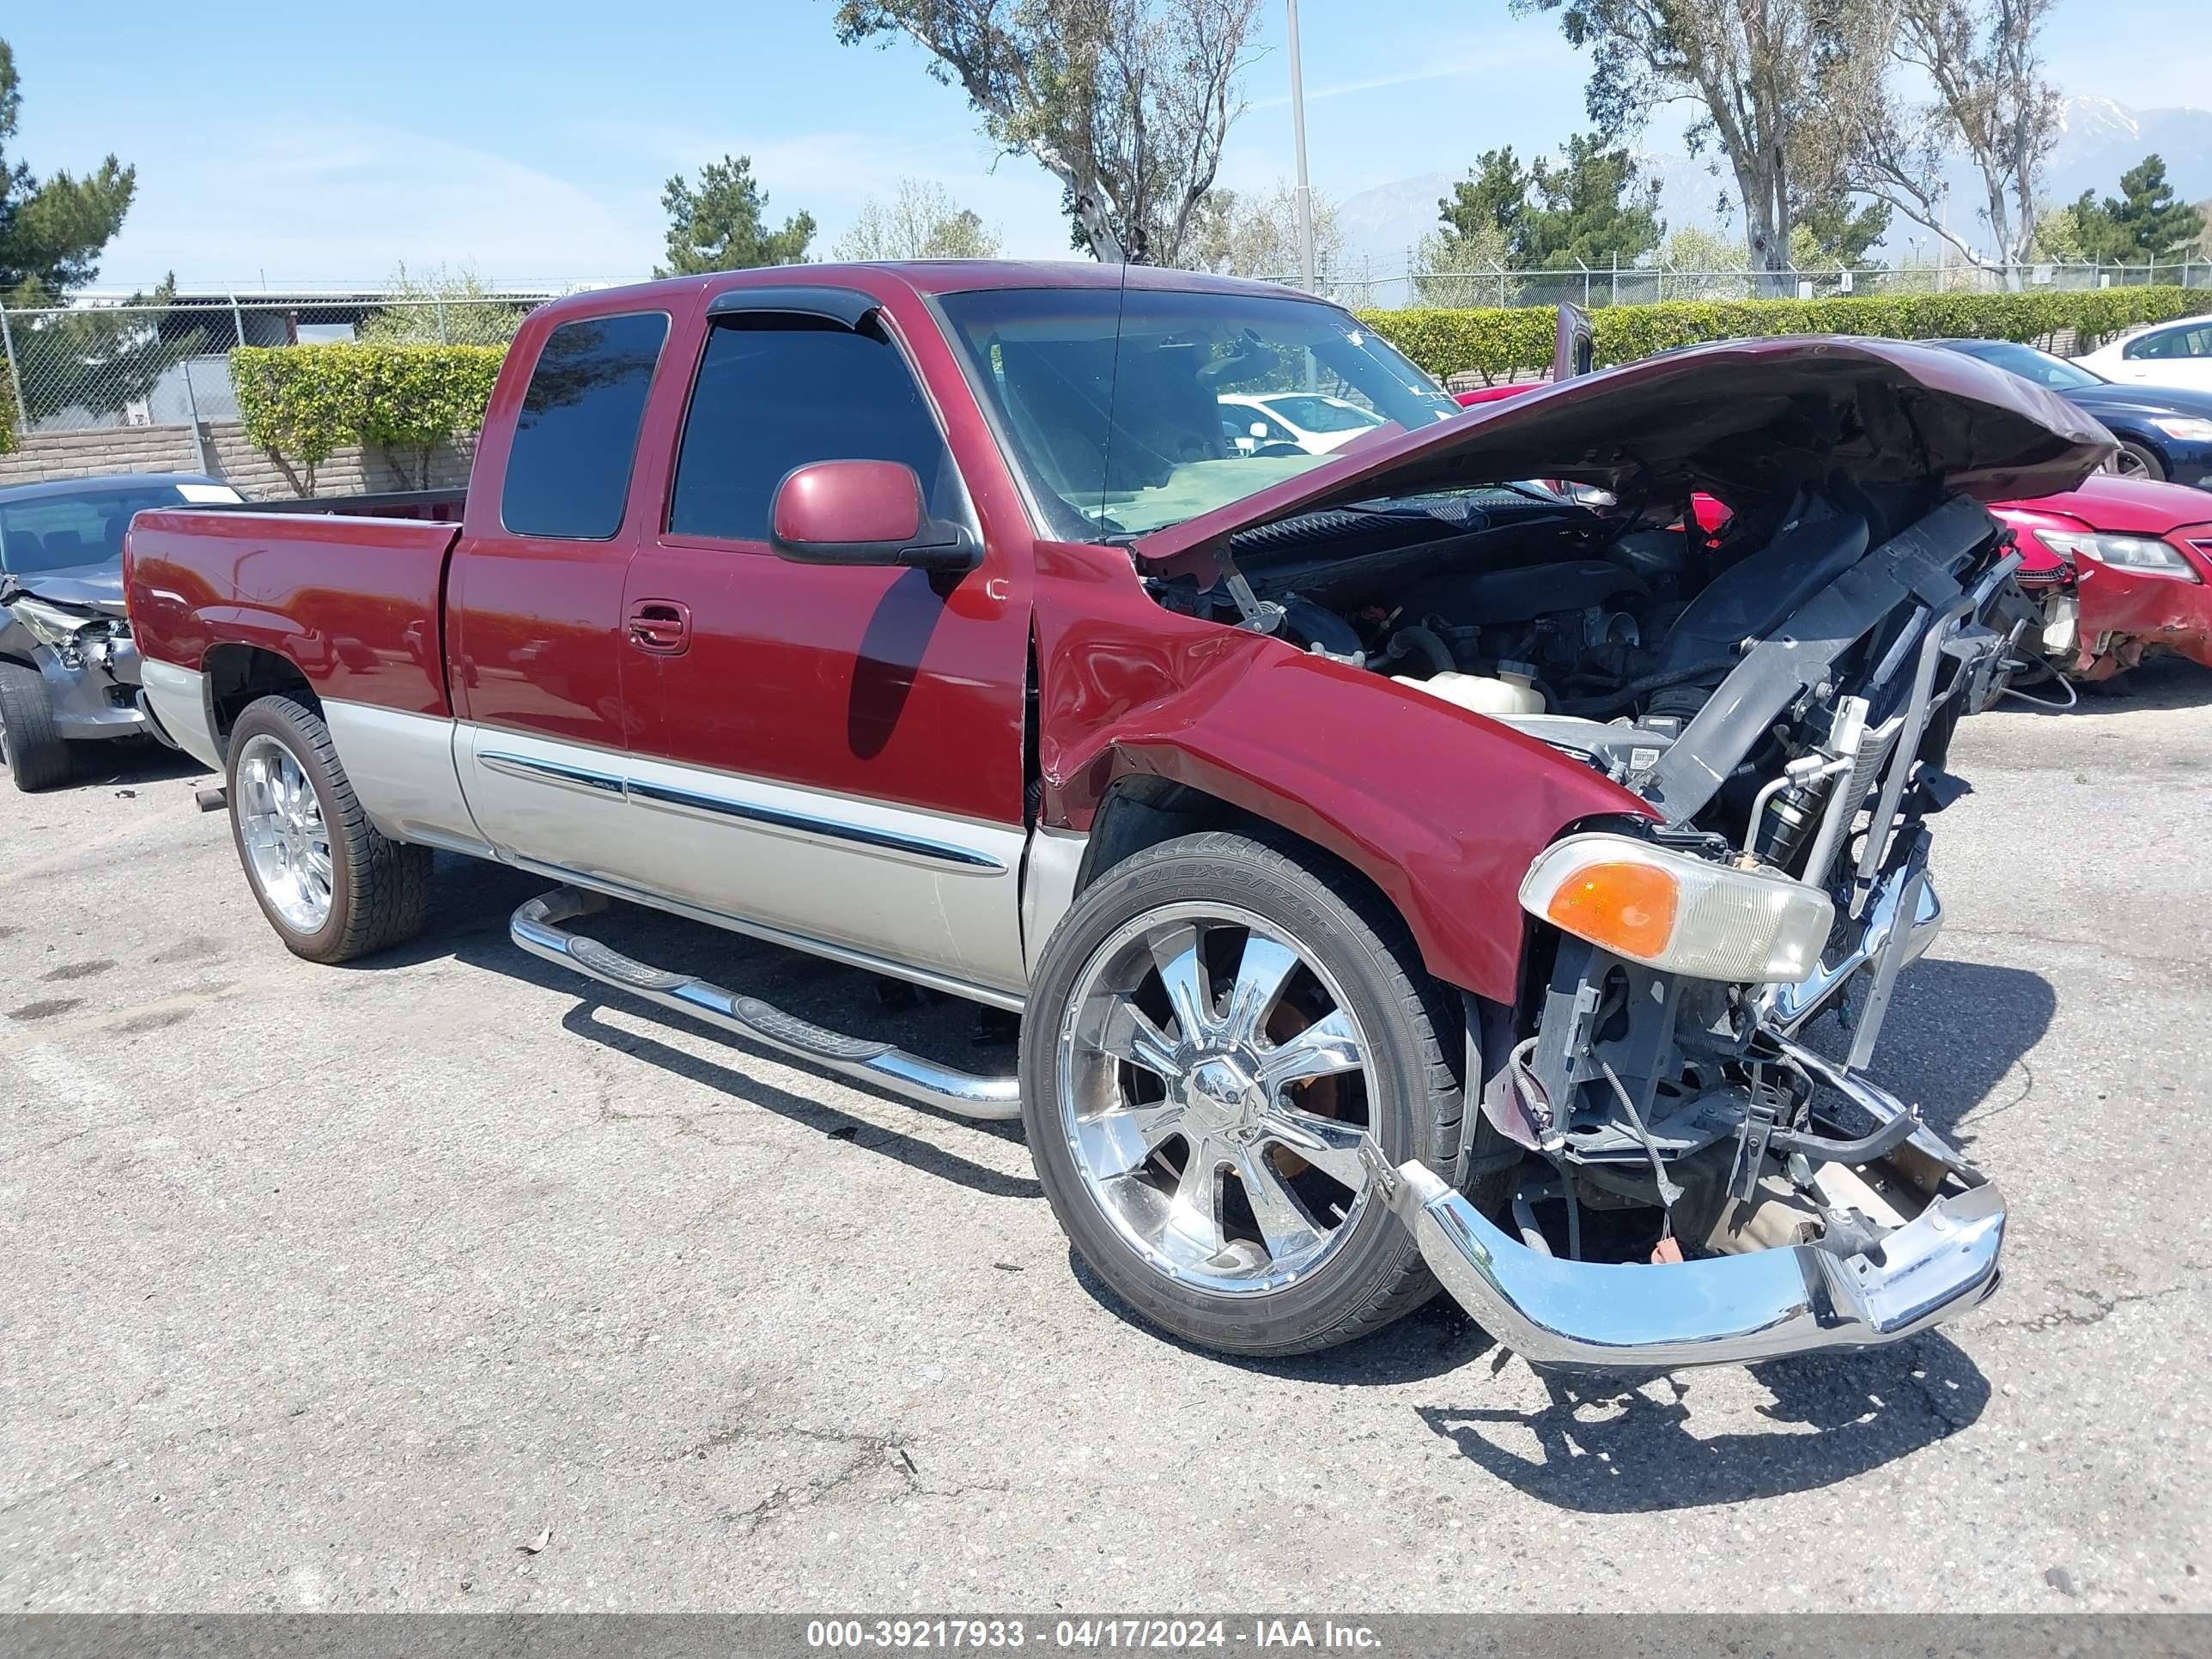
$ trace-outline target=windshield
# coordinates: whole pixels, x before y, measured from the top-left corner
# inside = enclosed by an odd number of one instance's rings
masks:
[[[1131,538],[1198,516],[1326,461],[1322,446],[1239,435],[1249,426],[1223,398],[1237,393],[1273,406],[1307,432],[1366,428],[1343,441],[1358,443],[1370,432],[1414,428],[1458,416],[1458,406],[1404,356],[1340,308],[1298,297],[1143,290],[1059,289],[980,291],[945,295],[942,307],[1012,456],[1056,536],[1097,541]],[[1309,422],[1268,394],[1296,394],[1299,404],[1341,400],[1334,427]]]
[[[2100,377],[2053,356],[2020,343],[1994,342],[1976,343],[1967,348],[1968,353],[2050,389],[2063,391],[2104,384]]]
[[[115,562],[120,559],[124,535],[134,514],[143,508],[174,507],[185,498],[176,485],[160,485],[133,490],[102,490],[79,495],[45,496],[0,507],[0,572],[19,575]]]

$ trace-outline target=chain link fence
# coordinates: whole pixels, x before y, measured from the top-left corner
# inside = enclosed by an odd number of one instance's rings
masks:
[[[89,301],[40,307],[0,307],[0,353],[4,353],[18,435],[235,420],[238,413],[226,361],[232,348],[358,342],[398,344],[507,344],[530,309],[556,295],[550,289],[444,296],[374,290],[283,295],[196,293],[161,304]],[[1396,273],[1378,273],[1372,265],[1325,275],[1321,287],[1334,299],[1356,307],[1582,305],[1584,308],[1674,300],[1717,300],[1852,295],[2091,289],[2165,283],[2206,289],[2212,311],[2212,261],[2130,266],[2056,263],[2020,267],[1909,264],[1895,268],[1788,271],[1769,283],[1743,270],[1677,270],[1660,265],[1559,270],[1422,270],[1411,260]]]
[[[443,297],[361,293],[280,297],[214,295],[182,295],[167,304],[87,302],[38,308],[0,307],[0,352],[4,352],[18,436],[101,428],[235,420],[238,413],[228,369],[228,352],[240,345],[275,347],[344,342],[394,344],[506,344],[530,310],[551,295],[542,292]]]
[[[1589,308],[1670,301],[1712,301],[1913,294],[2068,290],[2160,284],[2212,290],[2212,261],[2198,260],[2136,266],[2060,262],[2014,266],[1908,264],[1901,266],[1788,270],[1764,276],[1744,269],[1692,270],[1656,265],[1532,270],[1493,266],[1478,270],[1423,270],[1411,258],[1399,271],[1378,273],[1371,267],[1323,274],[1320,285],[1332,298],[1355,308],[1395,309],[1415,306],[1457,307],[1552,306],[1565,301]],[[1303,285],[1296,274],[1267,277],[1292,286]]]

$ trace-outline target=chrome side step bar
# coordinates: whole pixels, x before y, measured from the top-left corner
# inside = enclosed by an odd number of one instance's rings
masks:
[[[1021,1114],[1017,1077],[975,1076],[907,1053],[888,1042],[856,1038],[813,1024],[755,998],[738,994],[705,981],[653,968],[560,925],[606,907],[605,896],[565,887],[520,906],[510,921],[510,939],[523,951],[676,1012],[705,1020],[745,1041],[927,1105],[972,1119],[1011,1121]]]

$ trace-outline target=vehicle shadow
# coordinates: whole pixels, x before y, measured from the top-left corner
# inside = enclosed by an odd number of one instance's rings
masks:
[[[1913,964],[1899,978],[1869,1075],[1918,1109],[1929,1127],[1966,1151],[1972,1146],[1974,1127],[2024,1102],[2033,1091],[2033,1067],[2027,1057],[2056,1018],[2057,994],[2049,980],[2030,970],[1932,957]],[[1832,1014],[1815,1021],[1803,1034],[1809,1046],[1839,1061],[1849,1050],[1850,1036]]]
[[[1537,1371],[1548,1401],[1534,1411],[1480,1405],[1413,1407],[1422,1423],[1484,1472],[1558,1508],[1595,1514],[1691,1509],[1814,1489],[1869,1473],[1976,1422],[1990,1400],[1989,1381],[1959,1346],[1937,1332],[1892,1346],[1850,1354],[1803,1356],[1747,1368],[1771,1400],[1756,1409],[1766,1425],[1753,1431],[1705,1436],[1692,1432],[1688,1400],[1697,1385],[1695,1370],[1624,1377]],[[1479,1389],[1516,1360],[1443,1295],[1370,1339],[1312,1355],[1267,1359],[1239,1358],[1199,1348],[1146,1324],[1071,1249],[1070,1266],[1079,1285],[1115,1317],[1182,1350],[1193,1363],[1328,1387],[1425,1384],[1449,1373]]]
[[[1976,1365],[1949,1340],[1932,1332],[1892,1347],[1841,1356],[1808,1356],[1750,1367],[1750,1375],[1773,1396],[1758,1413],[1775,1427],[1706,1437],[1692,1431],[1688,1399],[1696,1385],[1693,1372],[1638,1382],[1545,1375],[1548,1404],[1533,1413],[1494,1407],[1416,1407],[1424,1424],[1480,1468],[1541,1502],[1583,1514],[1676,1511],[1814,1490],[1869,1473],[1971,1425],[1986,1407],[1990,1385]]]
[[[2200,707],[2212,702],[2212,670],[2179,656],[2156,657],[2113,680],[2092,687],[2075,687],[2075,702],[2066,706],[2062,690],[2047,682],[2027,689],[2021,696],[2003,700],[1996,706],[2007,712],[2026,713],[2037,717],[2067,715],[2080,718],[2144,711],[2162,711]]]
[[[70,744],[71,768],[70,781],[62,787],[127,787],[187,779],[202,779],[211,785],[220,781],[214,770],[198,759],[149,739],[126,738],[100,742],[79,742]]]
[[[349,965],[354,971],[374,972],[447,959],[577,999],[560,1019],[563,1030],[665,1073],[988,1196],[1036,1200],[1042,1192],[1032,1176],[1004,1173],[897,1130],[760,1080],[746,1070],[755,1053],[714,1025],[684,1018],[527,954],[512,944],[507,929],[513,909],[556,884],[542,876],[454,855],[439,854],[434,865],[429,927],[410,945]],[[991,1074],[1012,1069],[1015,1049],[997,1023],[979,1022],[976,1009],[951,998],[932,998],[872,975],[635,905],[616,905],[586,923],[592,936],[644,961],[706,978],[839,1030],[883,1040],[963,1069]],[[726,1063],[601,1018],[605,1009],[627,1010],[674,1030],[703,1032],[729,1052]],[[1018,1141],[1018,1125],[956,1119],[841,1078],[836,1084],[905,1113],[957,1122],[965,1130]],[[978,1042],[979,1028],[994,1040]]]
[[[1194,1345],[1142,1319],[1071,1245],[1066,1256],[1072,1278],[1100,1308],[1137,1331],[1182,1350],[1194,1363],[1279,1379],[1332,1386],[1396,1386],[1464,1369],[1487,1352],[1496,1355],[1492,1372],[1511,1358],[1449,1297],[1441,1294],[1374,1335],[1317,1353],[1261,1358],[1234,1355]]]

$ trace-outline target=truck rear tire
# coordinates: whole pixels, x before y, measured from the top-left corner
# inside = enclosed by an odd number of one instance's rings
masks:
[[[1046,944],[1024,1019],[1020,1060],[1024,1126],[1041,1182],[1070,1242],[1114,1292],[1147,1321],[1196,1345],[1241,1355],[1287,1355],[1328,1347],[1376,1331],[1427,1300],[1437,1288],[1408,1231],[1373,1197],[1357,1150],[1364,1131],[1394,1164],[1415,1158],[1451,1179],[1460,1159],[1465,1097],[1454,1064],[1464,1050],[1458,1001],[1425,974],[1401,919],[1360,882],[1300,848],[1211,831],[1174,840],[1131,856],[1086,890]]]
[[[66,781],[73,770],[70,751],[54,720],[52,702],[42,677],[35,668],[12,661],[0,661],[0,757],[17,788],[25,792],[44,791]]]
[[[390,840],[375,830],[359,805],[320,715],[289,697],[268,696],[252,703],[238,719],[228,738],[228,795],[234,842],[256,901],[288,948],[307,960],[342,963],[405,941],[419,931],[426,913],[432,856],[428,848]]]

